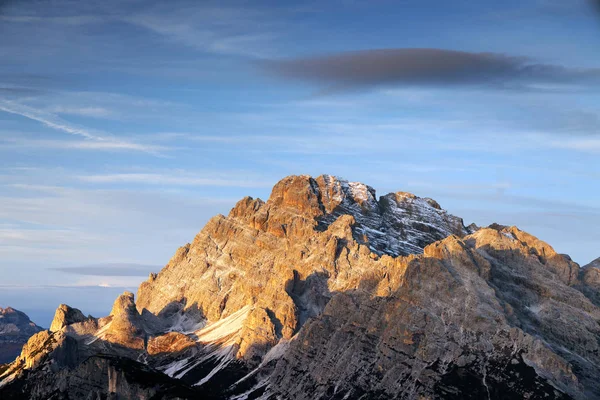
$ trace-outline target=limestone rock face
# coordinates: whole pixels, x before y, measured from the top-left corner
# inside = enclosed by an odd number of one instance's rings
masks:
[[[579,273],[580,284],[577,285],[578,289],[588,297],[596,306],[600,306],[600,257],[582,268]]]
[[[127,398],[143,398],[160,393],[135,377],[164,377],[163,387],[184,398],[261,399],[445,399],[476,398],[583,399],[600,398],[600,309],[598,265],[581,268],[567,256],[558,254],[547,244],[519,229],[495,224],[487,228],[465,227],[461,219],[448,214],[433,200],[398,191],[378,198],[372,187],[325,175],[319,177],[289,176],[276,184],[267,202],[247,197],[238,202],[228,215],[213,217],[191,243],[180,248],[165,267],[139,286],[137,299],[129,292],[118,297],[109,316],[95,320],[62,306],[57,312],[56,329],[32,338],[23,354],[0,375],[0,397],[22,388],[33,400],[49,397],[43,382],[61,381],[59,392],[72,397],[93,386],[99,398],[115,393]]]
[[[125,292],[116,299],[111,312],[108,318],[111,320],[107,324],[102,334],[102,339],[112,343],[118,344],[128,348],[139,349],[144,349],[147,335],[145,331],[144,323],[140,315],[137,310],[133,293],[129,292]]]
[[[0,364],[6,363],[12,361],[20,352],[23,346],[30,337],[43,329],[32,322],[26,314],[11,307],[0,308]]]
[[[539,242],[530,240],[529,245],[519,240],[525,234],[513,227],[500,230],[484,229],[463,238],[453,236],[425,247],[424,256],[410,259],[397,284],[384,279],[378,280],[370,291],[350,291],[333,296],[321,316],[307,323],[284,355],[273,367],[266,390],[273,397],[307,399],[316,398],[358,398],[366,394],[371,398],[434,398],[461,394],[468,390],[470,396],[486,398],[597,398],[600,393],[597,376],[600,310],[589,302],[582,293],[564,283],[565,272],[554,265],[551,248],[544,244],[548,258],[538,258]],[[375,293],[390,293],[382,298]]]
[[[593,287],[600,288],[600,257],[589,264],[583,267],[581,273],[582,277],[582,281],[587,285]]]
[[[7,384],[19,379],[24,379],[31,371],[42,370],[49,372],[55,372],[65,368],[74,367],[80,361],[78,348],[76,340],[68,336],[64,332],[60,332],[41,331],[31,337],[23,348],[19,357],[9,365],[7,370],[0,377],[0,386]]]
[[[246,197],[232,209],[228,217],[220,216],[213,218],[191,244],[179,249],[165,269],[141,285],[138,294],[138,310],[158,314],[175,302],[201,309],[208,323],[217,321],[250,304],[263,309],[274,334],[258,333],[266,351],[281,338],[290,339],[307,318],[321,312],[332,290],[343,290],[357,285],[365,270],[370,268],[374,257],[422,252],[424,246],[452,234],[463,236],[468,233],[461,219],[447,214],[432,200],[401,193],[384,196],[378,201],[372,188],[363,184],[349,182],[326,175],[314,179],[307,176],[290,176],[276,184],[267,202]],[[348,260],[346,256],[350,246],[361,247],[361,263]],[[330,278],[331,286],[322,283]],[[244,357],[245,346],[238,355]],[[281,290],[282,281],[288,289]]]
[[[178,332],[169,332],[169,333],[151,338],[148,343],[147,350],[149,355],[170,354],[180,352],[190,347],[194,347],[196,343],[193,339],[186,335]]]
[[[49,330],[53,332],[58,331],[65,327],[74,323],[78,323],[86,321],[87,319],[79,309],[72,308],[65,304],[61,304],[57,309]]]

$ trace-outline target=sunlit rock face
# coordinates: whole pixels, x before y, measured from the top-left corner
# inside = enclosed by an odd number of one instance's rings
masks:
[[[582,291],[596,306],[600,306],[600,257],[585,266],[579,271],[580,284],[576,286]]]
[[[600,288],[600,257],[582,268],[581,274],[583,283],[589,286]]]
[[[30,337],[43,329],[32,322],[26,314],[11,307],[0,308],[0,364],[8,363],[14,360],[16,356],[20,353],[21,349]]]
[[[582,268],[544,242],[514,227],[495,225],[488,228],[465,227],[462,220],[445,212],[436,201],[398,191],[378,198],[372,187],[325,175],[320,177],[290,176],[276,184],[268,201],[247,197],[238,202],[228,215],[213,217],[191,243],[179,248],[166,266],[139,286],[137,297],[126,292],[117,299],[110,316],[97,319],[60,305],[51,329],[32,338],[22,353],[1,375],[0,397],[25,392],[33,399],[47,398],[49,378],[57,380],[60,393],[72,395],[93,382],[97,396],[178,396],[182,398],[348,399],[507,398],[574,399],[600,398],[600,323],[598,266]],[[161,385],[151,387],[139,377],[161,376]]]

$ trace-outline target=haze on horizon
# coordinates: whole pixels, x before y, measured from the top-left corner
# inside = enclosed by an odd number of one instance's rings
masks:
[[[149,272],[161,269],[178,247],[190,241],[212,215],[228,212],[238,199],[248,195],[266,199],[273,184],[288,174],[331,174],[375,186],[379,195],[400,190],[435,199],[447,210],[467,223],[516,225],[540,238],[583,265],[600,256],[600,196],[600,96],[600,21],[594,1],[537,0],[494,2],[407,0],[402,2],[345,0],[322,2],[109,1],[98,3],[64,0],[50,1],[0,1],[0,288],[0,304],[27,312],[36,323],[47,327],[58,303],[68,303],[96,316],[107,314],[116,295],[126,289],[133,291]]]

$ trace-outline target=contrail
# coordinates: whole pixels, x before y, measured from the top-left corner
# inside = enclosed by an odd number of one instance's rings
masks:
[[[21,116],[41,123],[49,128],[57,130],[73,135],[80,136],[87,140],[72,147],[74,148],[105,149],[122,149],[140,151],[160,156],[157,146],[151,146],[128,141],[124,141],[110,137],[103,136],[87,129],[74,126],[51,113],[41,112],[33,108],[14,102],[0,99],[0,110],[9,113]]]

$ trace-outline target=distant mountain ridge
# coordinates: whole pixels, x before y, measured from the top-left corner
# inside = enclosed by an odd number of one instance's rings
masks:
[[[0,364],[12,362],[18,356],[24,344],[28,341],[30,337],[44,329],[32,322],[26,314],[11,307],[3,308],[0,307]]]
[[[50,329],[33,335],[18,358],[0,376],[0,398],[60,399],[120,397],[178,399],[209,398],[226,399],[458,399],[467,398],[600,399],[600,267],[594,263],[582,268],[567,256],[556,253],[550,245],[517,228],[494,224],[487,228],[465,227],[462,220],[445,212],[434,200],[400,192],[377,197],[372,187],[326,175],[316,177],[288,176],[275,185],[268,201],[247,197],[239,201],[227,216],[214,216],[191,243],[179,248],[166,266],[139,286],[137,297],[127,292],[118,297],[109,316],[96,319],[64,304],[58,308]]]

